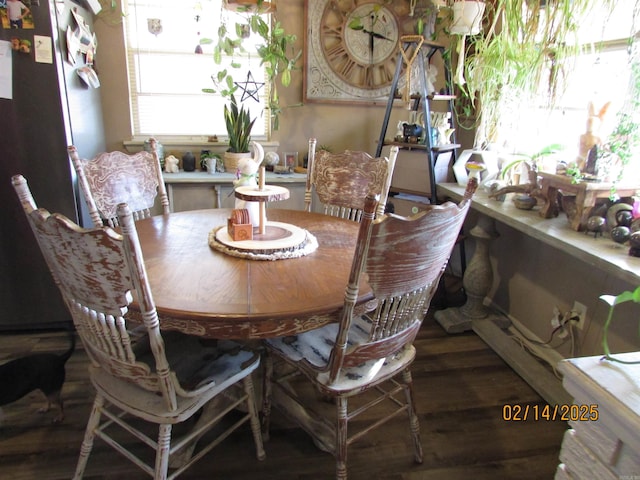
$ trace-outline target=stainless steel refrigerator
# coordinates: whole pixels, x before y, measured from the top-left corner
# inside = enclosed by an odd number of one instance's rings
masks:
[[[39,206],[53,212],[60,212],[77,222],[82,215],[74,172],[67,155],[67,146],[74,143],[83,157],[91,157],[105,149],[100,91],[83,80],[76,70],[86,64],[86,54],[71,52],[76,62],[73,66],[68,60],[67,35],[68,25],[74,32],[77,22],[72,13],[72,8],[92,32],[93,18],[85,3],[66,0],[33,0],[24,3],[32,10],[28,24],[18,29],[0,28],[0,40],[31,42],[31,52],[16,50],[11,52],[11,68],[12,98],[0,98],[0,203],[2,210],[0,217],[0,331],[58,328],[69,324],[70,318],[48,271],[11,184],[11,177],[16,174],[24,174]],[[51,38],[52,63],[36,61],[36,51]],[[99,80],[99,61],[101,53],[98,46],[93,64]],[[46,45],[38,52],[39,60],[46,59]]]

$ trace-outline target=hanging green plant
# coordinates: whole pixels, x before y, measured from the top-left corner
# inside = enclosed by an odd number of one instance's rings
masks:
[[[238,81],[234,77],[234,70],[241,67],[240,63],[235,59],[239,56],[246,56],[251,55],[243,45],[249,31],[258,35],[264,41],[257,45],[255,52],[265,70],[268,95],[267,104],[274,131],[279,128],[279,120],[282,109],[278,92],[278,85],[287,88],[291,83],[291,75],[302,55],[302,50],[295,48],[296,35],[287,33],[275,15],[275,7],[271,2],[255,1],[255,8],[240,4],[234,9],[241,14],[242,21],[236,22],[231,32],[224,23],[219,27],[217,40],[205,38],[200,41],[201,44],[214,44],[213,58],[215,65],[221,65],[224,57],[231,58],[230,69],[222,69],[212,77],[214,88],[202,89],[206,92],[217,93],[228,99],[239,90]],[[264,15],[265,11],[272,11],[270,18]]]
[[[615,6],[615,0],[558,0],[543,2],[528,0],[497,0],[487,3],[483,27],[478,35],[469,35],[464,54],[463,71],[454,76],[462,77],[467,81],[456,86],[461,97],[466,97],[474,108],[477,116],[475,147],[480,148],[499,139],[502,121],[513,121],[513,114],[521,110],[519,106],[530,101],[537,92],[542,79],[546,78],[549,106],[553,105],[555,98],[563,91],[560,80],[563,69],[571,67],[571,61],[581,49],[577,32],[586,15],[597,5],[603,5],[612,10]],[[445,24],[445,33],[449,27]],[[450,49],[455,52],[455,45]]]

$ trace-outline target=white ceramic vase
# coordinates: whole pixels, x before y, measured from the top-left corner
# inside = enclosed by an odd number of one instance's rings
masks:
[[[452,6],[453,20],[450,30],[451,34],[470,35],[475,35],[479,33],[482,19],[486,5],[485,2],[470,0],[460,0],[454,2]]]

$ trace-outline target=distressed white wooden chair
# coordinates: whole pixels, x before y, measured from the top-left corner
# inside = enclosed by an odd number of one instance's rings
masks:
[[[91,160],[81,159],[75,145],[68,146],[68,152],[78,176],[78,184],[87,204],[90,216],[95,226],[118,226],[117,207],[119,203],[127,203],[133,214],[135,220],[150,217],[155,200],[158,195],[164,213],[170,213],[170,206],[158,156],[156,149],[156,140],[152,138],[149,140],[151,152],[142,151],[131,155],[118,151],[101,153]]]
[[[306,185],[305,192],[305,210],[312,211],[314,195],[319,201],[321,210],[317,210],[329,215],[359,221],[364,207],[364,200],[367,195],[380,195],[378,214],[384,213],[398,150],[397,145],[391,148],[389,157],[372,158],[367,152],[351,151],[347,150],[340,153],[333,153],[323,150],[316,152],[316,138],[311,138],[309,142]]]
[[[407,218],[389,214],[373,218],[377,202],[369,196],[366,200],[354,257],[341,314],[328,326],[291,337],[283,337],[266,340],[263,418],[263,436],[268,436],[272,402],[288,418],[296,422],[311,435],[316,445],[334,455],[336,459],[336,479],[347,479],[347,446],[403,412],[408,414],[415,461],[421,463],[423,455],[412,389],[410,366],[417,353],[412,343],[421,325],[469,208],[478,181],[472,179],[459,206],[451,202],[428,206],[426,211]],[[377,302],[376,309],[362,316],[354,316],[354,308],[362,277],[366,277]],[[347,428],[355,418],[374,406],[380,407],[381,402],[394,409],[383,418],[352,433]],[[326,412],[328,404],[308,395],[299,395],[308,386],[307,379],[323,397],[334,400],[335,405]],[[404,402],[397,395],[403,391],[405,395]]]
[[[89,367],[90,379],[97,392],[82,445],[74,479],[82,478],[94,441],[97,436],[156,479],[175,478],[242,424],[250,422],[258,458],[265,458],[251,374],[259,366],[260,356],[233,342],[209,342],[174,332],[162,334],[152,294],[150,290],[134,221],[126,204],[119,205],[117,211],[121,234],[106,226],[84,230],[64,216],[38,208],[23,176],[13,176],[12,182],[55,281],[62,294],[91,363]],[[219,422],[228,411],[243,404],[247,413],[203,446],[198,444],[194,454],[178,468],[169,470],[169,460]],[[172,427],[189,419],[213,399],[220,396],[233,386],[243,391],[233,400],[227,399],[225,406],[172,445],[171,439]],[[135,296],[147,332],[144,337],[133,343],[127,330],[127,313]],[[122,443],[122,430],[132,435],[136,446],[146,445],[155,451],[154,460],[146,462],[127,448],[132,442]],[[155,439],[145,433],[136,418],[158,425],[158,433]]]

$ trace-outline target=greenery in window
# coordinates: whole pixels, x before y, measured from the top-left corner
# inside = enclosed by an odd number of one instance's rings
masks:
[[[252,31],[263,40],[256,48],[256,53],[265,69],[267,80],[268,96],[267,105],[274,130],[279,129],[279,116],[282,112],[278,91],[278,84],[288,88],[291,82],[291,74],[303,52],[295,49],[296,35],[288,34],[277,19],[275,13],[275,3],[256,0],[254,7],[240,6],[235,9],[241,14],[242,21],[236,23],[232,26],[223,22],[219,27],[217,39],[202,38],[200,44],[214,44],[213,60],[216,65],[221,65],[224,57],[234,58],[239,55],[250,55],[244,45],[244,41]],[[233,76],[233,69],[240,67],[239,63],[232,61],[230,69],[222,69],[212,78],[215,88],[202,90],[213,93],[217,92],[224,97],[231,98],[239,88],[235,83],[239,80]],[[265,14],[273,10],[270,16]]]
[[[543,158],[557,153],[563,150],[563,146],[559,144],[552,144],[544,147],[538,151],[532,154],[520,153],[514,155],[514,159],[503,166],[500,175],[503,179],[512,179],[514,174],[515,167],[520,167],[524,164],[528,164],[530,168],[537,172],[539,168],[538,162],[540,162]]]
[[[619,172],[612,186],[611,197],[616,200],[616,182],[622,179],[625,172],[625,168],[629,163],[634,155],[637,155],[640,144],[640,125],[637,120],[640,110],[640,65],[638,58],[637,45],[631,45],[631,78],[627,104],[617,113],[617,124],[605,142],[598,150],[598,163],[608,159],[613,163],[619,163]]]
[[[505,114],[519,111],[519,106],[533,99],[544,77],[547,86],[548,106],[553,106],[554,100],[562,91],[563,70],[571,68],[571,60],[582,49],[577,34],[582,22],[595,6],[603,5],[610,10],[616,6],[615,0],[549,0],[545,2],[533,0],[496,0],[487,3],[482,30],[478,35],[471,36],[467,44],[463,66],[465,82],[457,85],[464,104],[472,106],[476,116],[476,130],[475,147],[480,148],[499,140],[501,122],[514,120]]]

